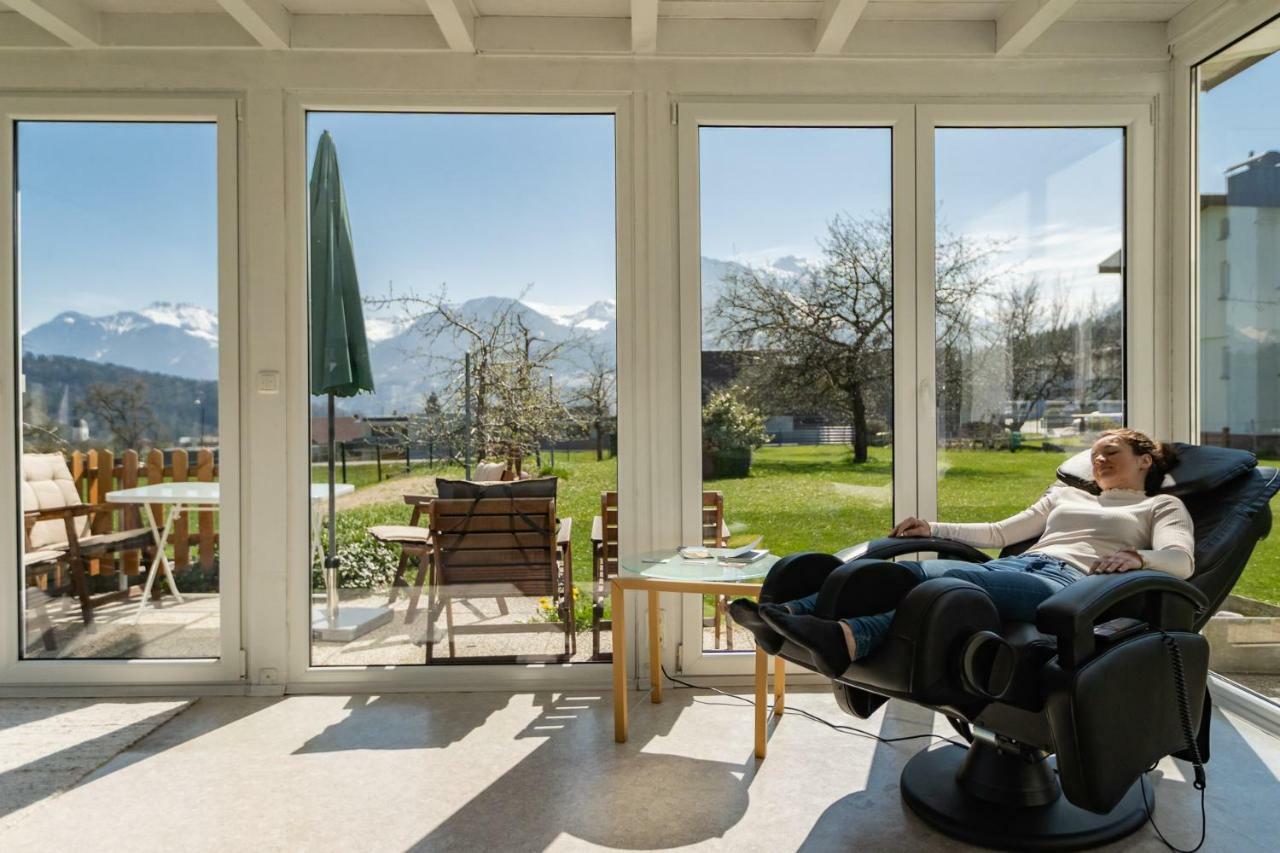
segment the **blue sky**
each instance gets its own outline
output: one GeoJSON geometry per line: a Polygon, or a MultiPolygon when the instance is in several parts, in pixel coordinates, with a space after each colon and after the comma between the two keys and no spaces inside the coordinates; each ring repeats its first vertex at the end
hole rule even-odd
{"type": "Polygon", "coordinates": [[[26,329],[69,309],[93,316],[142,307],[157,301],[180,301],[216,307],[217,267],[216,210],[216,133],[213,124],[21,122],[17,132],[20,232],[21,326],[26,329]]]}
{"type": "MultiPolygon", "coordinates": [[[[308,154],[325,128],[334,134],[350,208],[364,292],[448,287],[452,297],[517,294],[531,284],[530,300],[555,305],[582,305],[616,295],[613,126],[610,116],[532,116],[317,113],[308,120],[308,154]]],[[[19,125],[23,326],[28,328],[68,308],[100,315],[164,300],[216,304],[215,137],[211,124],[39,123],[19,125]]],[[[940,130],[937,147],[939,218],[957,233],[1007,242],[1006,268],[1081,292],[1115,289],[1116,278],[1096,274],[1096,264],[1120,246],[1123,138],[1119,130],[964,130],[940,130]]],[[[888,131],[883,129],[713,128],[702,132],[702,254],[756,263],[791,254],[814,258],[827,221],[838,213],[859,216],[884,212],[890,196],[888,131]]],[[[1272,57],[1202,97],[1202,178],[1206,191],[1221,191],[1221,169],[1280,141],[1280,119],[1255,106],[1280,85],[1280,63],[1272,57]]]]}
{"type": "Polygon", "coordinates": [[[1280,115],[1275,108],[1280,87],[1280,58],[1274,54],[1199,96],[1199,125],[1200,189],[1202,193],[1226,193],[1225,169],[1246,160],[1251,150],[1258,155],[1269,150],[1280,150],[1280,115]]]}

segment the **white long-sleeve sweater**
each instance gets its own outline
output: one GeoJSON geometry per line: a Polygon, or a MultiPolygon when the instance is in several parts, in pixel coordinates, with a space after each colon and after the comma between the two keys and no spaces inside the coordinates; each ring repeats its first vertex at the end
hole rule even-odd
{"type": "Polygon", "coordinates": [[[1192,519],[1180,499],[1167,495],[1148,496],[1139,490],[1109,489],[1096,496],[1074,487],[1057,484],[1032,506],[1014,516],[995,523],[929,523],[934,536],[957,540],[978,547],[996,548],[1039,537],[1027,551],[1047,554],[1063,559],[1088,574],[1094,561],[1128,548],[1141,555],[1144,568],[1160,570],[1183,579],[1191,577],[1194,569],[1194,532],[1192,519]]]}

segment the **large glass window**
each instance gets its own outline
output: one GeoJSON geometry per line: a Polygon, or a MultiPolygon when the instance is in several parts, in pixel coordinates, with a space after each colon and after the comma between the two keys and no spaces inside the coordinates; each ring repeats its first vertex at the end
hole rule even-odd
{"type": "Polygon", "coordinates": [[[936,130],[936,284],[935,361],[937,382],[938,518],[955,522],[996,521],[1026,509],[1053,481],[1061,461],[1089,446],[1100,430],[1125,424],[1124,351],[1124,130],[1109,128],[966,128],[936,130]]]}
{"type": "MultiPolygon", "coordinates": [[[[705,545],[743,545],[762,537],[760,547],[781,555],[800,550],[834,551],[886,533],[893,525],[893,285],[891,129],[858,127],[702,127],[699,132],[702,336],[701,361],[703,536],[705,545]]],[[[751,634],[727,621],[723,602],[709,597],[703,602],[704,650],[752,649],[751,634]]]]}
{"type": "MultiPolygon", "coordinates": [[[[1280,288],[1280,183],[1275,176],[1280,165],[1280,119],[1265,107],[1280,91],[1280,60],[1274,53],[1280,23],[1270,23],[1197,67],[1198,96],[1199,278],[1199,442],[1254,451],[1262,465],[1280,466],[1280,288]]],[[[1274,535],[1259,542],[1249,563],[1219,615],[1205,629],[1212,642],[1212,667],[1276,700],[1280,696],[1280,597],[1280,540],[1274,535]]]]}
{"type": "MultiPolygon", "coordinates": [[[[611,650],[607,578],[617,571],[617,462],[614,120],[610,115],[505,115],[311,112],[307,119],[308,175],[325,132],[336,148],[362,302],[374,391],[335,399],[333,451],[330,455],[328,401],[319,388],[312,388],[312,664],[321,666],[602,660],[611,650]],[[336,578],[328,571],[327,484],[331,459],[336,479],[336,578]]],[[[313,245],[312,301],[323,298],[317,283],[313,245]]],[[[311,241],[322,239],[313,210],[311,241]]]]}
{"type": "Polygon", "coordinates": [[[16,130],[18,319],[20,331],[22,563],[17,580],[23,592],[22,655],[26,658],[217,658],[222,646],[219,499],[220,434],[217,125],[211,122],[183,123],[20,121],[16,130]]]}

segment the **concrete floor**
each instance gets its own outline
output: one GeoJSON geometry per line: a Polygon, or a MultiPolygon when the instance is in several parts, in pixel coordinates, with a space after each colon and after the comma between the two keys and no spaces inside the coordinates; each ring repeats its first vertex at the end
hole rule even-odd
{"type": "MultiPolygon", "coordinates": [[[[4,792],[50,760],[28,753],[19,767],[0,766],[0,849],[7,852],[60,850],[334,850],[550,850],[687,848],[743,851],[966,850],[936,834],[906,811],[896,790],[901,766],[924,741],[885,745],[839,732],[797,715],[784,715],[772,732],[767,760],[752,758],[752,712],[745,702],[698,691],[672,690],[661,706],[634,692],[630,743],[613,743],[611,704],[606,691],[292,697],[283,699],[201,698],[179,713],[170,706],[142,707],[122,716],[125,727],[174,711],[136,742],[121,736],[114,757],[88,756],[89,772],[61,793],[5,800],[4,792]]],[[[1280,830],[1280,742],[1240,719],[1218,715],[1209,770],[1209,837],[1205,851],[1273,850],[1280,830]]],[[[1198,804],[1178,765],[1167,759],[1151,777],[1160,796],[1157,818],[1171,841],[1191,847],[1198,830],[1198,804]]],[[[56,704],[83,700],[45,700],[44,713],[30,700],[0,701],[0,729],[42,744],[38,723],[44,716],[68,713],[56,704]]],[[[894,703],[860,726],[885,736],[948,729],[919,708],[894,703]]],[[[856,723],[839,712],[829,692],[796,692],[789,702],[836,723],[856,723]]],[[[1163,850],[1146,826],[1111,850],[1163,850]]],[[[55,738],[45,746],[66,759],[81,753],[55,738]]],[[[103,733],[90,725],[82,739],[101,745],[103,733]]]]}

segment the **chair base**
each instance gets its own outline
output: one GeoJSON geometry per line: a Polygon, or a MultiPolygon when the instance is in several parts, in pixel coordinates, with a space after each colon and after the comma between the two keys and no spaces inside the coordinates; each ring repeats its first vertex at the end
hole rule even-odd
{"type": "Polygon", "coordinates": [[[946,835],[976,845],[993,849],[1066,851],[1093,848],[1125,836],[1139,829],[1147,820],[1138,782],[1133,785],[1119,805],[1107,814],[1100,815],[1075,807],[1060,794],[1045,806],[1003,806],[974,796],[963,789],[957,780],[971,752],[955,745],[947,747],[920,752],[907,763],[900,780],[900,788],[904,801],[917,816],[946,835]]]}

